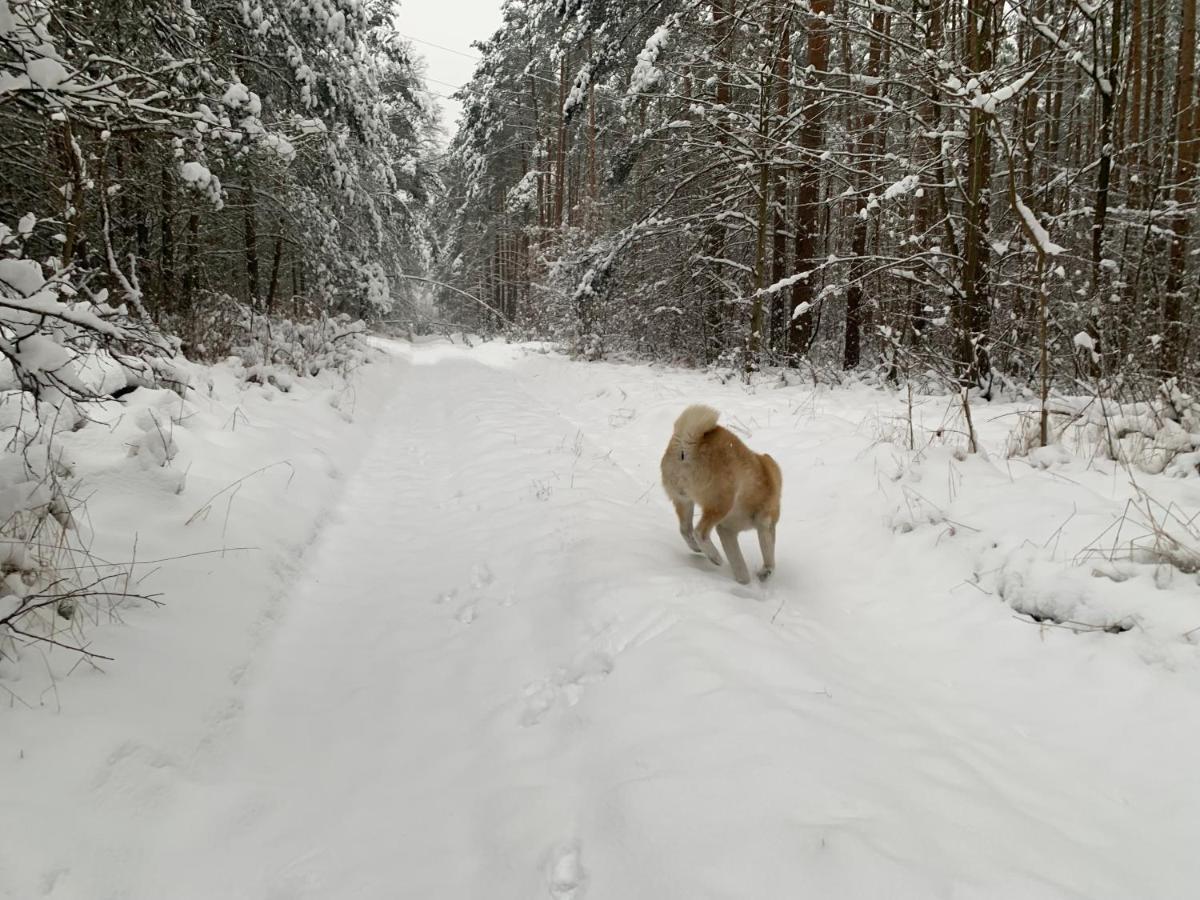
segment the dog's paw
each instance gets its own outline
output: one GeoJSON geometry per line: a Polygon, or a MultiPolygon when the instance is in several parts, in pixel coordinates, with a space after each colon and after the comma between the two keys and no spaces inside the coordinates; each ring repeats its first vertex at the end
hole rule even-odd
{"type": "Polygon", "coordinates": [[[764,566],[763,568],[758,571],[757,576],[760,581],[765,581],[773,574],[773,568],[764,566]]]}
{"type": "Polygon", "coordinates": [[[734,575],[735,579],[739,584],[746,585],[751,584],[751,579],[748,572],[735,572],[734,575]]]}

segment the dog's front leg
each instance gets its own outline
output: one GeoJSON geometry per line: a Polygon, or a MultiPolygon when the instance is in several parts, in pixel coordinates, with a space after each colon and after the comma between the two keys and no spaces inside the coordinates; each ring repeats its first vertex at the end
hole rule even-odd
{"type": "Polygon", "coordinates": [[[694,517],[694,504],[689,501],[673,501],[679,522],[680,532],[687,546],[694,552],[699,553],[703,552],[695,536],[693,523],[694,517]]]}
{"type": "Polygon", "coordinates": [[[739,543],[737,531],[729,527],[718,526],[717,530],[727,557],[729,561],[735,578],[740,584],[748,584],[751,580],[747,564],[742,554],[739,543]]]}

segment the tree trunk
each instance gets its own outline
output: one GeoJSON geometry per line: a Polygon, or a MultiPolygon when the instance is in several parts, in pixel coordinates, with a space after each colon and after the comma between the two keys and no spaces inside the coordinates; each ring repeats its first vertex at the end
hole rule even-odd
{"type": "Polygon", "coordinates": [[[278,286],[280,267],[284,241],[283,234],[284,223],[281,218],[277,224],[278,230],[274,247],[271,273],[266,303],[266,311],[268,315],[273,315],[278,286]]]}
{"type": "Polygon", "coordinates": [[[160,172],[161,196],[161,203],[159,273],[160,273],[157,309],[169,308],[175,288],[175,242],[173,229],[174,207],[174,189],[172,177],[167,168],[163,167],[160,172]]]}
{"type": "Polygon", "coordinates": [[[1163,338],[1160,370],[1163,378],[1181,375],[1186,339],[1183,317],[1183,297],[1187,264],[1187,249],[1197,156],[1197,111],[1194,99],[1197,0],[1182,0],[1180,46],[1175,106],[1175,140],[1177,156],[1174,193],[1175,211],[1171,221],[1170,252],[1163,307],[1163,338]]]}
{"type": "MultiPolygon", "coordinates": [[[[944,154],[941,140],[935,136],[941,131],[941,74],[936,64],[944,48],[942,0],[930,0],[922,21],[927,62],[925,68],[925,89],[927,93],[921,105],[920,126],[922,133],[920,141],[924,146],[934,177],[916,199],[916,234],[924,242],[935,227],[940,203],[944,227],[950,237],[946,247],[954,248],[952,227],[949,221],[944,172],[944,154]]],[[[928,317],[925,312],[925,298],[918,289],[912,292],[906,325],[906,336],[914,344],[927,327],[928,317]]]]}
{"type": "MultiPolygon", "coordinates": [[[[244,252],[248,294],[250,306],[254,308],[258,306],[259,294],[259,263],[257,241],[256,201],[253,189],[248,187],[243,190],[244,200],[244,252]]],[[[242,177],[248,177],[248,173],[244,173],[242,177]]]]}
{"type": "MultiPolygon", "coordinates": [[[[1099,136],[1100,159],[1098,164],[1091,240],[1093,302],[1097,310],[1103,307],[1106,294],[1101,263],[1104,256],[1104,244],[1114,150],[1113,143],[1117,138],[1113,123],[1116,94],[1119,84],[1123,7],[1123,0],[1113,0],[1109,58],[1105,78],[1109,86],[1109,91],[1099,90],[1100,114],[1101,118],[1099,136]]],[[[1101,335],[1099,316],[1088,315],[1085,325],[1097,352],[1101,352],[1101,335]]]]}
{"type": "Polygon", "coordinates": [[[1122,92],[1123,101],[1126,105],[1125,122],[1127,127],[1126,134],[1126,144],[1133,149],[1133,158],[1125,160],[1126,170],[1140,178],[1145,174],[1141,164],[1143,152],[1140,146],[1142,139],[1143,70],[1144,65],[1142,51],[1143,31],[1142,0],[1132,0],[1128,64],[1126,76],[1128,90],[1122,92]]]}
{"type": "Polygon", "coordinates": [[[176,309],[186,312],[190,310],[194,292],[197,285],[197,257],[199,245],[199,214],[193,211],[189,216],[187,230],[187,250],[182,287],[182,302],[176,309]]]}
{"type": "Polygon", "coordinates": [[[770,167],[768,160],[764,158],[760,165],[758,217],[755,264],[755,294],[752,303],[752,310],[749,339],[745,366],[747,373],[757,368],[759,355],[761,350],[764,324],[763,306],[764,300],[762,292],[765,286],[766,252],[766,235],[768,216],[769,175],[770,167]]]}
{"type": "MultiPolygon", "coordinates": [[[[730,104],[729,69],[735,33],[733,15],[734,0],[713,0],[712,7],[714,52],[717,62],[715,101],[718,110],[724,110],[730,104]]],[[[724,349],[728,328],[726,289],[721,278],[719,262],[708,262],[707,267],[711,286],[704,313],[706,332],[704,349],[706,361],[714,362],[724,349]]],[[[707,225],[702,241],[703,254],[711,260],[719,260],[725,256],[726,232],[724,223],[714,221],[707,225]]],[[[725,136],[719,129],[716,138],[718,145],[725,145],[725,136]]]]}
{"type": "MultiPolygon", "coordinates": [[[[772,238],[772,261],[771,278],[773,285],[786,278],[788,261],[787,226],[788,181],[785,172],[779,169],[774,179],[772,203],[773,213],[772,238]]],[[[780,16],[780,32],[775,70],[775,94],[777,120],[780,128],[790,112],[791,44],[791,12],[781,3],[780,16]]],[[[771,322],[768,330],[774,347],[786,349],[787,321],[787,306],[783,294],[778,292],[770,299],[771,322]]]]}
{"type": "MultiPolygon", "coordinates": [[[[965,202],[966,212],[965,256],[962,279],[963,294],[956,302],[956,354],[963,381],[983,376],[988,366],[985,344],[990,318],[989,246],[988,241],[992,150],[988,116],[979,108],[971,107],[968,122],[968,159],[965,202]]],[[[969,69],[986,78],[992,67],[992,46],[994,7],[990,0],[969,0],[967,33],[969,69]]]]}
{"type": "MultiPolygon", "coordinates": [[[[584,219],[585,228],[590,231],[596,227],[595,214],[598,199],[596,165],[596,116],[594,84],[589,78],[588,93],[588,105],[589,109],[588,120],[587,147],[588,182],[588,196],[587,209],[584,219]]],[[[590,60],[592,54],[592,42],[590,37],[588,43],[588,55],[590,60]]]]}
{"type": "MultiPolygon", "coordinates": [[[[815,161],[821,147],[823,134],[822,109],[822,94],[817,86],[809,86],[805,92],[800,138],[803,154],[797,167],[797,211],[795,245],[795,264],[797,273],[810,273],[793,284],[791,297],[788,342],[794,362],[808,351],[815,336],[813,303],[816,295],[815,282],[811,274],[815,268],[820,220],[820,172],[815,161]]],[[[833,6],[833,0],[812,0],[808,36],[807,66],[813,78],[820,80],[828,68],[830,30],[828,22],[833,6]]]]}
{"type": "Polygon", "coordinates": [[[559,103],[557,111],[558,123],[558,128],[556,158],[556,177],[553,224],[556,230],[561,230],[564,223],[564,210],[566,182],[566,123],[562,112],[566,97],[566,84],[567,70],[566,55],[564,51],[560,68],[559,103]]]}
{"type": "Polygon", "coordinates": [[[865,192],[869,190],[874,175],[875,161],[880,149],[880,136],[877,130],[877,113],[874,105],[879,91],[877,81],[880,71],[883,33],[887,26],[886,13],[878,6],[873,16],[866,69],[867,82],[865,110],[859,121],[859,132],[862,136],[856,147],[856,155],[866,183],[859,185],[855,214],[851,253],[854,259],[851,267],[846,299],[845,334],[843,352],[843,369],[848,370],[856,368],[861,360],[861,329],[863,298],[863,283],[868,269],[865,261],[869,222],[869,215],[865,192]]]}

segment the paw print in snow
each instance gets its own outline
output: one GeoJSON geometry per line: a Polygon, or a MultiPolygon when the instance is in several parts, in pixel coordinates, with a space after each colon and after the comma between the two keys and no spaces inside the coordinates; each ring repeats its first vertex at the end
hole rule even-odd
{"type": "Polygon", "coordinates": [[[551,859],[549,877],[549,895],[556,900],[581,900],[586,882],[586,874],[581,861],[581,849],[578,844],[572,843],[554,851],[551,859]]]}
{"type": "Polygon", "coordinates": [[[471,581],[471,586],[478,590],[490,584],[494,581],[494,575],[486,562],[475,565],[473,569],[471,581]]]}

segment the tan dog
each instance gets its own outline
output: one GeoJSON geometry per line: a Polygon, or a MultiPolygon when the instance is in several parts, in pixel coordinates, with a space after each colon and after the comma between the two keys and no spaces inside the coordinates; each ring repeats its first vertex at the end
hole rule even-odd
{"type": "Polygon", "coordinates": [[[692,551],[705,554],[714,564],[720,565],[722,560],[711,538],[712,529],[716,529],[737,581],[744,584],[750,582],[750,574],[738,542],[740,531],[757,530],[763,561],[758,577],[765,580],[775,568],[775,532],[780,513],[782,478],[779,466],[769,455],[753,453],[735,434],[716,424],[720,413],[706,405],[691,405],[675,421],[673,434],[661,461],[662,483],[676,510],[682,536],[692,551]],[[693,525],[694,507],[698,504],[701,509],[698,540],[693,525]]]}

